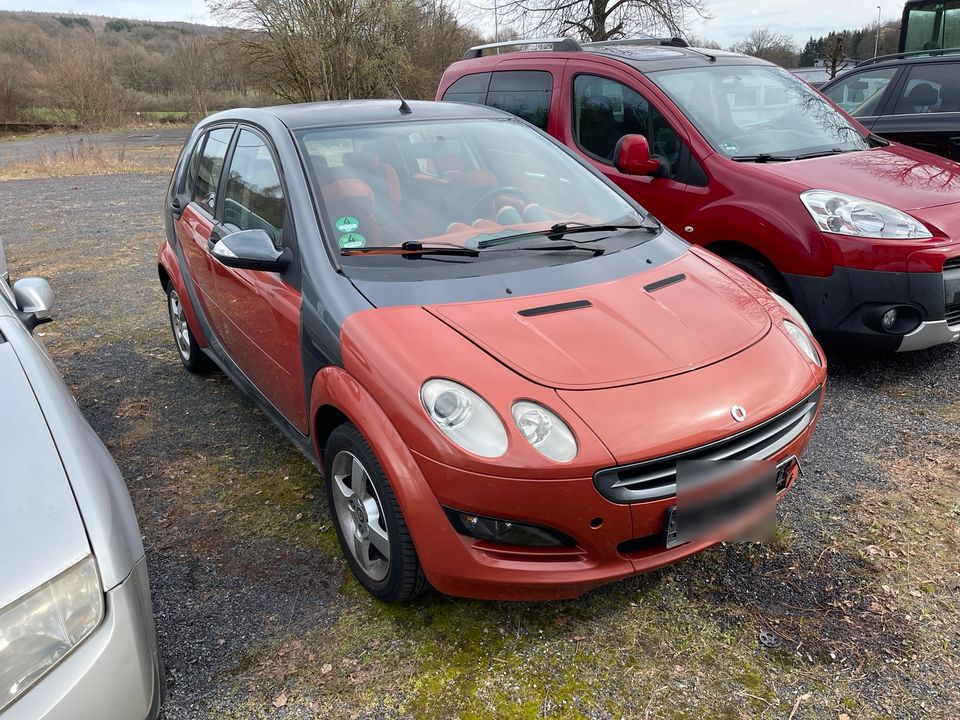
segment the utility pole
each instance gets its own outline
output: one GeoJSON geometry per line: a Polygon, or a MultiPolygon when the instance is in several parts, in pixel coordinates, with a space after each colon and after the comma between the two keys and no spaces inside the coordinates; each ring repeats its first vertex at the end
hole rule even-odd
{"type": "Polygon", "coordinates": [[[499,42],[498,17],[498,5],[497,0],[494,0],[493,8],[494,12],[495,36],[494,41],[499,42]]]}
{"type": "Polygon", "coordinates": [[[874,58],[876,58],[878,54],[879,40],[880,29],[881,7],[880,5],[877,5],[878,13],[877,24],[876,28],[875,49],[874,58]]]}

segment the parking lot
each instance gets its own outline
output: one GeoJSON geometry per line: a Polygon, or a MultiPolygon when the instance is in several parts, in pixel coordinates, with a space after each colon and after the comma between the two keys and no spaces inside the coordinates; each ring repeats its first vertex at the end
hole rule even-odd
{"type": "Polygon", "coordinates": [[[804,464],[804,478],[781,506],[779,531],[771,545],[723,545],[671,567],[594,591],[579,600],[546,604],[474,602],[430,594],[409,607],[384,606],[371,599],[351,577],[341,555],[316,471],[223,375],[189,376],[176,357],[156,272],[155,253],[161,238],[164,173],[5,180],[0,225],[13,275],[46,275],[56,292],[55,322],[37,329],[90,422],[106,443],[126,477],[145,538],[161,647],[170,685],[164,718],[506,718],[510,717],[665,718],[956,718],[960,712],[960,344],[915,354],[870,356],[831,353],[826,407],[804,464]]]}

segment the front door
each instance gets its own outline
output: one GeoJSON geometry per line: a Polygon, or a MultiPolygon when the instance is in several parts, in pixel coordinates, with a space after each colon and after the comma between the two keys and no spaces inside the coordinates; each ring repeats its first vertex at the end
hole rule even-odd
{"type": "Polygon", "coordinates": [[[221,173],[234,128],[230,126],[214,129],[198,142],[196,149],[190,159],[184,186],[180,195],[185,205],[179,217],[175,216],[174,224],[190,277],[204,316],[218,337],[222,337],[223,331],[222,317],[212,295],[214,286],[214,261],[209,252],[209,241],[214,225],[214,216],[221,173]]]}
{"type": "Polygon", "coordinates": [[[688,145],[683,137],[654,105],[632,85],[628,76],[613,68],[578,70],[573,62],[566,65],[564,94],[566,108],[564,114],[567,120],[560,139],[570,147],[575,149],[598,169],[675,232],[681,232],[686,209],[687,172],[690,159],[688,145]],[[638,176],[621,173],[614,165],[614,154],[618,141],[626,134],[640,134],[648,139],[652,156],[661,161],[662,176],[638,176]]]}
{"type": "MultiPolygon", "coordinates": [[[[295,261],[282,273],[228,268],[212,258],[214,279],[214,300],[224,316],[221,340],[232,360],[279,412],[303,434],[308,432],[306,401],[300,343],[300,313],[299,264],[295,261]]],[[[279,166],[269,144],[260,134],[250,129],[241,127],[229,162],[219,220],[213,231],[215,239],[242,230],[259,229],[268,233],[278,248],[288,247],[296,258],[295,237],[286,204],[279,166]]]]}

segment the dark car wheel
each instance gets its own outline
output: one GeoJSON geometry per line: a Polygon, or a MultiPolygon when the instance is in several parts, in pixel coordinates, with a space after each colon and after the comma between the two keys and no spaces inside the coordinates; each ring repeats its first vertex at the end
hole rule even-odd
{"type": "Polygon", "coordinates": [[[421,595],[428,586],[405,521],[387,476],[366,440],[354,425],[346,423],[333,431],[328,440],[325,452],[325,472],[329,504],[343,552],[356,578],[372,595],[386,602],[404,602],[421,595]]]}
{"type": "Polygon", "coordinates": [[[731,254],[723,256],[728,261],[759,281],[771,290],[786,299],[790,299],[789,290],[784,280],[777,270],[762,259],[748,255],[738,254],[731,254]]]}
{"type": "Polygon", "coordinates": [[[179,356],[186,369],[194,373],[202,373],[211,369],[212,363],[199,346],[189,328],[183,306],[178,294],[171,283],[167,284],[167,302],[171,328],[179,356]]]}

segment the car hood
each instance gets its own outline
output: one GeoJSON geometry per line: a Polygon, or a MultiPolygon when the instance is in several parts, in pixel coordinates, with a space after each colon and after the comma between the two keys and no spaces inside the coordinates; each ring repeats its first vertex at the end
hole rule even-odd
{"type": "Polygon", "coordinates": [[[0,608],[29,592],[91,553],[81,516],[57,450],[31,386],[11,345],[0,334],[0,392],[3,408],[0,414],[0,547],[5,548],[0,558],[0,608]]]}
{"type": "Polygon", "coordinates": [[[831,190],[886,204],[898,209],[907,211],[954,203],[960,198],[960,165],[941,157],[899,144],[892,144],[885,147],[796,161],[753,164],[758,172],[792,180],[804,188],[831,190]]]}
{"type": "Polygon", "coordinates": [[[560,389],[586,389],[618,386],[662,378],[718,362],[757,342],[770,329],[770,316],[746,289],[689,251],[653,270],[611,282],[559,292],[501,300],[426,306],[426,310],[516,372],[535,383],[560,389]]]}

